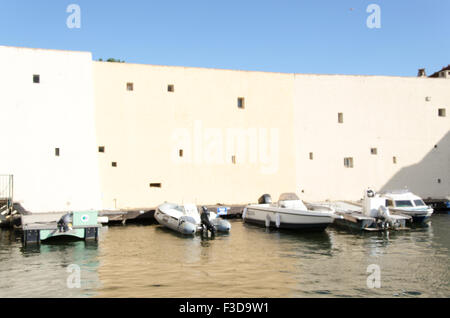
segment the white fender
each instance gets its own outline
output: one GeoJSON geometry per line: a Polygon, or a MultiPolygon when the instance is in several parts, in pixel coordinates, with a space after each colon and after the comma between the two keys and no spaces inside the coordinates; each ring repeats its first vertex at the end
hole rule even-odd
{"type": "Polygon", "coordinates": [[[276,216],[276,227],[279,228],[281,224],[281,217],[279,213],[277,213],[276,216]]]}
{"type": "Polygon", "coordinates": [[[270,216],[269,214],[266,214],[266,218],[265,223],[266,228],[269,228],[270,226],[271,221],[270,216]]]}

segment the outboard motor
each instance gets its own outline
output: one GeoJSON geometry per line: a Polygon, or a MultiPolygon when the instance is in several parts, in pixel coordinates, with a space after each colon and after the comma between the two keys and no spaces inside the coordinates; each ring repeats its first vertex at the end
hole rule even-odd
{"type": "Polygon", "coordinates": [[[379,211],[380,215],[382,216],[389,227],[394,229],[400,227],[400,225],[392,218],[388,208],[384,206],[380,206],[379,211]]]}
{"type": "Polygon", "coordinates": [[[368,216],[376,219],[377,227],[384,229],[394,229],[398,228],[402,226],[395,218],[391,216],[389,209],[386,205],[386,199],[378,194],[374,190],[368,189],[365,193],[363,211],[364,214],[368,216]]]}
{"type": "Polygon", "coordinates": [[[259,198],[258,201],[259,204],[268,204],[272,203],[272,199],[270,195],[269,194],[265,194],[259,198]]]}
{"type": "Polygon", "coordinates": [[[206,230],[211,232],[211,233],[214,237],[216,230],[216,229],[214,225],[212,224],[211,223],[209,219],[210,215],[210,213],[206,207],[204,205],[202,208],[201,219],[202,227],[205,228],[206,226],[206,230]]]}
{"type": "Polygon", "coordinates": [[[62,232],[67,232],[72,229],[73,218],[73,214],[71,213],[67,213],[58,221],[57,226],[59,231],[62,232]]]}
{"type": "Polygon", "coordinates": [[[366,190],[364,195],[363,210],[363,214],[367,216],[375,218],[379,218],[380,215],[379,210],[380,206],[385,206],[386,202],[386,200],[380,196],[376,195],[374,191],[370,189],[366,190]]]}

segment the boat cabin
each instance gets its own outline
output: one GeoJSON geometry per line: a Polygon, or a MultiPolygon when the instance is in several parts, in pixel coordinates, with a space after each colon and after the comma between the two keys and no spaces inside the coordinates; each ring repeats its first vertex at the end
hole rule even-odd
{"type": "Polygon", "coordinates": [[[405,209],[414,208],[427,208],[427,206],[421,198],[415,195],[410,192],[404,192],[400,193],[387,193],[383,195],[386,197],[386,206],[389,208],[401,208],[405,209]]]}

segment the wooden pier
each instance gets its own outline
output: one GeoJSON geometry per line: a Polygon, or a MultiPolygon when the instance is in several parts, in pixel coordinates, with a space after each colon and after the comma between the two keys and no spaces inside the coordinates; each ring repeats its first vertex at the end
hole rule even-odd
{"type": "MultiPolygon", "coordinates": [[[[109,222],[126,224],[128,222],[156,222],[154,215],[156,207],[151,208],[133,209],[124,209],[116,211],[107,210],[99,212],[99,217],[108,217],[109,222]]],[[[223,218],[229,219],[230,218],[241,218],[244,206],[245,205],[205,205],[210,211],[216,213],[220,211],[219,215],[223,218]]],[[[198,205],[199,209],[202,205],[198,205]]]]}

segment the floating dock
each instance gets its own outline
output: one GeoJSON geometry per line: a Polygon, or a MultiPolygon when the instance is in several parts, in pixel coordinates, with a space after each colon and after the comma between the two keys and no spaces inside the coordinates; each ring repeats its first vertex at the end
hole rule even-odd
{"type": "Polygon", "coordinates": [[[71,224],[67,224],[67,229],[63,229],[59,222],[68,212],[56,213],[35,214],[23,215],[21,217],[21,222],[23,234],[23,241],[24,245],[39,244],[43,241],[53,238],[69,237],[73,238],[82,239],[87,241],[92,240],[98,241],[98,230],[101,226],[98,222],[98,211],[88,211],[84,212],[73,212],[72,215],[71,224]]]}
{"type": "Polygon", "coordinates": [[[331,207],[335,210],[335,214],[342,218],[335,218],[334,225],[336,226],[345,228],[350,230],[372,232],[384,231],[388,229],[395,230],[405,230],[409,229],[405,227],[406,221],[410,221],[412,218],[408,216],[396,213],[390,217],[398,221],[400,226],[393,228],[385,228],[379,225],[377,217],[372,217],[363,213],[363,208],[362,203],[345,201],[336,201],[332,203],[321,203],[324,205],[331,207]]]}

